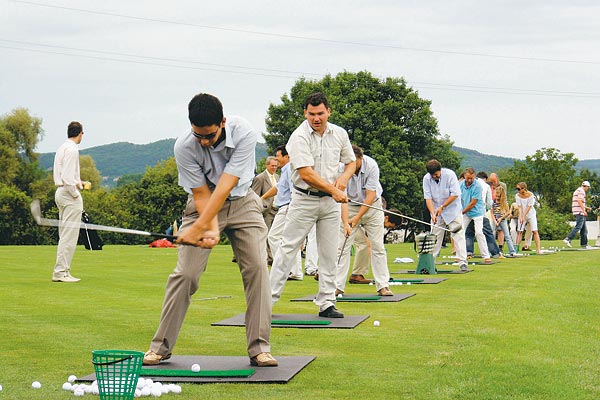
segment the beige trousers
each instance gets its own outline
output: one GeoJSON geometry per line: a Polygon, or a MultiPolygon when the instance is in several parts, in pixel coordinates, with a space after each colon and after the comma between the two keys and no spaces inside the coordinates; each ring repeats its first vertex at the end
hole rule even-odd
{"type": "MultiPolygon", "coordinates": [[[[267,230],[261,213],[262,207],[261,200],[252,190],[245,197],[231,201],[227,200],[218,215],[220,231],[225,232],[230,240],[242,277],[247,307],[245,317],[246,334],[248,355],[253,357],[263,352],[270,352],[271,304],[269,277],[266,261],[266,242],[267,230]]],[[[192,297],[199,287],[199,280],[206,267],[211,250],[189,246],[178,246],[178,261],[174,271],[168,278],[162,312],[159,326],[149,348],[158,354],[164,355],[172,353],[192,297]]],[[[192,196],[189,196],[182,220],[181,232],[194,223],[198,216],[192,196]]]]}
{"type": "Polygon", "coordinates": [[[62,278],[70,273],[72,259],[74,255],[77,244],[80,229],[79,226],[81,220],[83,209],[83,203],[81,195],[74,199],[67,189],[63,187],[58,187],[55,194],[55,200],[59,213],[59,220],[63,223],[69,224],[71,226],[60,225],[58,230],[59,236],[59,240],[57,249],[56,262],[53,274],[53,278],[62,278]]]}

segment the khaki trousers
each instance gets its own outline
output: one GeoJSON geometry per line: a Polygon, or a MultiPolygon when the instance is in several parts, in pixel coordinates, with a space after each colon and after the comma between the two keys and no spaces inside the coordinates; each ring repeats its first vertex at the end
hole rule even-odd
{"type": "Polygon", "coordinates": [[[283,291],[286,281],[306,236],[316,222],[316,232],[319,263],[319,291],[313,302],[319,307],[320,312],[335,304],[336,255],[340,216],[340,205],[334,201],[332,197],[318,197],[309,195],[293,190],[291,202],[288,209],[286,222],[280,247],[276,252],[271,269],[270,276],[273,303],[278,301],[283,291]]]}
{"type": "Polygon", "coordinates": [[[67,189],[63,187],[58,187],[55,194],[55,202],[58,208],[60,224],[58,229],[59,239],[57,250],[56,262],[53,274],[53,278],[62,278],[70,273],[72,259],[77,245],[83,208],[83,203],[81,195],[74,199],[67,189]],[[61,224],[66,222],[68,226],[61,224]]]}
{"type": "MultiPolygon", "coordinates": [[[[220,231],[225,232],[230,240],[242,277],[247,307],[245,317],[246,334],[248,355],[253,357],[263,352],[270,352],[271,304],[269,277],[266,261],[266,240],[267,230],[261,213],[262,207],[261,200],[252,190],[246,196],[235,200],[227,200],[218,214],[219,226],[220,231]]],[[[211,250],[189,246],[178,246],[178,261],[174,271],[168,278],[162,312],[159,326],[149,348],[158,354],[164,355],[172,353],[192,297],[199,287],[199,280],[206,267],[211,250]]],[[[195,222],[198,216],[192,196],[189,196],[183,217],[180,232],[183,231],[195,222]]]]}
{"type": "MultiPolygon", "coordinates": [[[[359,224],[364,228],[371,243],[371,263],[377,291],[384,287],[389,287],[389,272],[387,264],[387,256],[384,245],[384,212],[374,209],[369,209],[360,219],[359,224]]],[[[350,263],[350,250],[354,241],[354,237],[361,228],[360,226],[356,226],[350,235],[346,238],[344,234],[344,228],[341,224],[339,228],[339,233],[337,257],[337,269],[336,288],[344,292],[350,263]]],[[[362,206],[350,204],[348,207],[349,219],[356,215],[362,206]]],[[[381,199],[379,199],[373,203],[374,207],[382,208],[381,199]]]]}

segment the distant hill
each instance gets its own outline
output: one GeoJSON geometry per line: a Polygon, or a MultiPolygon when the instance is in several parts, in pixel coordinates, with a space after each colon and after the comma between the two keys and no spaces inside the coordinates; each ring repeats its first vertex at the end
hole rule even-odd
{"type": "MultiPolygon", "coordinates": [[[[103,178],[103,184],[109,187],[113,187],[120,176],[145,173],[146,167],[153,167],[159,162],[167,159],[173,156],[173,147],[176,139],[165,139],[155,142],[142,145],[122,142],[99,146],[83,150],[79,153],[91,156],[94,160],[97,168],[103,178]]],[[[452,149],[463,156],[461,168],[470,166],[479,171],[493,172],[512,166],[515,159],[511,158],[484,154],[474,150],[453,146],[452,149]]],[[[578,169],[586,168],[600,174],[600,159],[580,161],[577,166],[578,169]]],[[[42,153],[40,157],[40,165],[45,169],[52,169],[54,153],[42,153]]],[[[257,161],[267,157],[266,143],[258,143],[255,152],[257,161]]]]}
{"type": "Polygon", "coordinates": [[[453,146],[452,149],[462,155],[463,159],[461,164],[461,168],[472,167],[477,171],[484,171],[488,173],[496,172],[504,168],[511,167],[516,159],[512,158],[484,154],[474,150],[453,146]]]}
{"type": "MultiPolygon", "coordinates": [[[[152,167],[161,161],[163,161],[173,156],[173,147],[176,139],[166,139],[155,142],[141,145],[125,142],[121,142],[89,148],[80,151],[80,155],[90,155],[93,159],[103,179],[103,184],[110,187],[114,186],[120,176],[134,174],[140,174],[144,173],[147,167],[152,167]]],[[[40,164],[43,169],[51,169],[53,165],[54,153],[42,153],[40,156],[40,164]]],[[[258,143],[256,147],[256,156],[257,160],[266,157],[266,143],[258,143]]]]}

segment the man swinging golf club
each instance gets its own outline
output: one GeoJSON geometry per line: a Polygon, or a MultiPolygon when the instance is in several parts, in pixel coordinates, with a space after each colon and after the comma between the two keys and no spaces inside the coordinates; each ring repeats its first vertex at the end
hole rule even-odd
{"type": "Polygon", "coordinates": [[[461,270],[468,270],[467,260],[465,234],[462,228],[463,223],[461,198],[460,200],[461,192],[456,174],[451,170],[446,168],[442,168],[441,163],[435,159],[429,161],[426,165],[427,174],[423,176],[423,192],[427,207],[431,217],[431,222],[438,227],[431,230],[437,237],[435,246],[433,252],[434,257],[438,256],[441,249],[443,236],[446,232],[439,227],[446,227],[450,229],[452,238],[455,246],[457,259],[461,270]]]}
{"type": "Polygon", "coordinates": [[[168,279],[161,317],[159,326],[144,357],[144,365],[154,365],[170,358],[193,294],[198,290],[200,277],[205,270],[211,249],[218,243],[221,230],[228,235],[242,276],[247,306],[245,317],[247,348],[251,366],[278,366],[277,360],[270,355],[271,301],[266,245],[267,229],[262,216],[262,201],[250,188],[255,166],[255,147],[259,134],[244,118],[231,116],[225,119],[220,100],[209,94],[200,93],[191,100],[188,107],[191,131],[178,138],[174,147],[179,176],[179,183],[189,195],[177,242],[188,246],[179,246],[177,266],[168,279]]]}

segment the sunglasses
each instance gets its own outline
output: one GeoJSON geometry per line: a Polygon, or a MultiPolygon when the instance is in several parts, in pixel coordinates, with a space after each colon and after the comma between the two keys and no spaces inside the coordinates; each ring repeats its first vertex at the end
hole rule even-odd
{"type": "Polygon", "coordinates": [[[523,188],[517,187],[516,186],[516,190],[519,191],[523,190],[523,188]]]}
{"type": "Polygon", "coordinates": [[[219,127],[217,130],[212,133],[204,135],[199,134],[193,131],[193,129],[191,130],[191,134],[195,137],[201,140],[207,140],[209,141],[215,138],[219,131],[219,127]]]}

